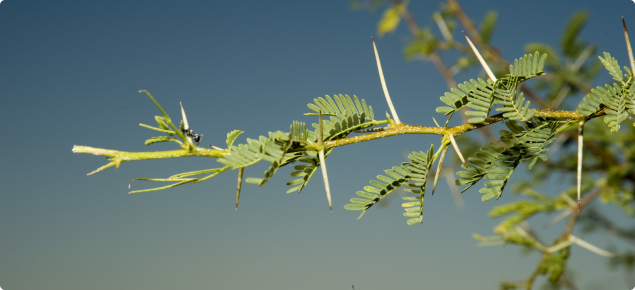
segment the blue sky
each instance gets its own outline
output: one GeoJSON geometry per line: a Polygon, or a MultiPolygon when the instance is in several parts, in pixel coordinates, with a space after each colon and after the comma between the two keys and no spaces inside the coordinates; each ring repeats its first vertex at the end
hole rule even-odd
{"type": "MultiPolygon", "coordinates": [[[[244,184],[239,211],[234,210],[236,173],[231,171],[206,182],[152,193],[127,194],[130,180],[137,177],[165,177],[181,172],[218,167],[219,163],[206,157],[123,163],[120,168],[85,176],[106,162],[103,157],[70,153],[73,144],[129,151],[170,150],[175,146],[160,144],[144,147],[144,141],[155,134],[137,124],[152,124],[159,111],[139,89],[148,89],[174,119],[179,119],[179,101],[185,106],[191,126],[204,135],[202,143],[223,146],[227,132],[237,129],[245,131],[238,142],[277,130],[287,130],[293,120],[312,122],[305,104],[324,95],[347,94],[366,99],[379,117],[386,110],[370,40],[382,12],[353,11],[347,1],[67,1],[5,0],[0,5],[0,116],[4,129],[0,144],[0,279],[1,289],[328,289],[436,289],[493,289],[501,279],[526,280],[540,258],[536,253],[524,257],[515,246],[477,248],[471,233],[489,235],[498,221],[486,218],[490,207],[516,199],[511,193],[498,200],[482,203],[476,189],[463,194],[467,210],[458,212],[443,179],[434,196],[426,199],[423,225],[408,226],[397,199],[357,220],[357,214],[341,208],[379,173],[404,161],[404,152],[426,150],[439,139],[435,136],[401,136],[338,148],[328,161],[334,208],[330,213],[319,177],[301,193],[286,194],[289,169],[281,170],[264,188],[244,184]]],[[[627,61],[620,19],[622,15],[635,28],[632,1],[603,1],[462,1],[463,8],[473,19],[480,20],[490,8],[498,10],[498,25],[492,41],[508,60],[521,56],[526,42],[544,42],[557,46],[564,24],[574,11],[587,8],[591,18],[580,37],[600,44],[599,51],[608,51],[624,65],[627,61]]],[[[402,25],[395,33],[376,39],[390,93],[403,123],[432,126],[439,96],[448,89],[431,62],[405,61],[402,50],[409,33],[402,25]]],[[[622,273],[607,270],[606,259],[576,246],[570,261],[581,289],[627,289],[622,273]]],[[[427,24],[439,2],[415,1],[409,6],[419,24],[427,24]]],[[[611,236],[588,236],[590,242],[604,248],[617,242],[611,236]]],[[[264,166],[246,170],[246,176],[261,176],[264,166]]],[[[152,187],[152,183],[135,182],[132,189],[152,187]]],[[[594,86],[611,80],[604,73],[594,86]]],[[[457,76],[460,81],[477,76],[457,76]]]]}

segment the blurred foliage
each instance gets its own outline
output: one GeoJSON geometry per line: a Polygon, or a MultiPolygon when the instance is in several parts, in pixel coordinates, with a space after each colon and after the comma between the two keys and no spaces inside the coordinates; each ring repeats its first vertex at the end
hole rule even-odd
{"type": "MultiPolygon", "coordinates": [[[[590,202],[597,197],[601,203],[588,206],[577,212],[575,177],[577,164],[577,133],[573,128],[560,133],[546,155],[550,159],[537,164],[526,179],[516,182],[512,189],[521,199],[493,207],[488,216],[503,219],[494,229],[494,236],[486,237],[474,233],[481,246],[512,244],[543,253],[543,258],[529,279],[522,281],[503,281],[499,289],[530,289],[537,275],[547,276],[548,282],[543,289],[575,289],[567,262],[572,250],[570,233],[578,228],[584,235],[594,232],[609,234],[635,245],[635,227],[632,223],[635,186],[635,128],[631,126],[619,131],[619,124],[635,115],[634,90],[630,69],[626,66],[621,70],[616,60],[606,53],[595,59],[599,45],[579,38],[581,33],[590,16],[588,11],[573,12],[564,28],[558,47],[543,43],[529,41],[525,46],[527,53],[537,52],[548,55],[544,70],[547,74],[523,85],[522,90],[533,104],[545,109],[560,110],[575,110],[580,103],[579,113],[590,116],[605,109],[609,115],[604,118],[605,124],[598,119],[590,120],[584,127],[583,175],[581,188],[582,198],[588,197],[590,202]],[[562,220],[568,220],[561,235],[554,239],[550,246],[543,245],[529,223],[531,218],[538,215],[554,215],[548,226],[552,226],[562,220]],[[631,226],[626,227],[609,219],[604,212],[619,208],[629,219],[631,226]],[[615,82],[593,90],[591,85],[601,73],[602,68],[606,68],[615,82]],[[556,174],[561,186],[568,182],[571,186],[563,191],[554,190],[552,178],[556,174]],[[557,251],[549,251],[555,246],[560,247],[557,251]]],[[[448,77],[480,65],[471,49],[454,38],[463,38],[455,30],[464,30],[475,43],[497,77],[505,77],[510,63],[500,57],[499,50],[492,41],[498,15],[494,10],[488,11],[478,25],[469,18],[456,1],[450,0],[439,5],[427,25],[419,26],[408,10],[400,1],[384,2],[373,1],[372,10],[388,6],[379,23],[385,23],[378,32],[380,36],[397,31],[399,24],[405,21],[410,31],[410,40],[404,47],[405,59],[420,59],[433,61],[457,98],[446,95],[440,99],[449,105],[438,112],[449,115],[466,108],[466,102],[457,102],[466,90],[459,91],[448,77]],[[439,66],[434,60],[443,52],[455,52],[444,59],[449,65],[439,66]]],[[[504,148],[508,146],[485,129],[480,136],[472,134],[460,136],[457,140],[465,156],[478,156],[488,142],[504,148]]],[[[610,269],[623,270],[627,279],[633,279],[635,260],[632,248],[624,252],[614,247],[615,256],[609,259],[610,269]]],[[[475,171],[471,174],[461,173],[463,177],[484,176],[475,171]]],[[[459,158],[454,158],[453,166],[460,165],[459,158]]],[[[370,2],[356,7],[370,8],[370,2]]],[[[488,156],[489,163],[496,160],[488,156]]]]}

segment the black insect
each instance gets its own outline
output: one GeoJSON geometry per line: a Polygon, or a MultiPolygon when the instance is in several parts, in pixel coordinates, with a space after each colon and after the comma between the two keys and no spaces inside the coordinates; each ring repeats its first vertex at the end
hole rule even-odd
{"type": "Polygon", "coordinates": [[[186,129],[182,128],[181,130],[183,134],[184,134],[188,137],[192,137],[193,139],[196,143],[198,145],[200,141],[202,136],[204,135],[200,134],[195,134],[193,130],[191,129],[186,129]]]}
{"type": "Polygon", "coordinates": [[[181,130],[183,134],[184,134],[189,137],[191,137],[195,134],[194,133],[192,129],[186,129],[182,128],[181,130]]]}
{"type": "Polygon", "coordinates": [[[202,135],[196,134],[194,134],[193,137],[193,139],[196,143],[198,145],[200,141],[202,136],[204,135],[200,134],[202,135]]]}

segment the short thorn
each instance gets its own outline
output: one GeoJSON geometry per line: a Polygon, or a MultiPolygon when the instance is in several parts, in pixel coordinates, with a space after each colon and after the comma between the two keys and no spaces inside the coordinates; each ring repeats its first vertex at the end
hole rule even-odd
{"type": "MultiPolygon", "coordinates": [[[[182,115],[183,125],[184,132],[185,130],[186,132],[190,129],[187,118],[186,117],[186,113],[185,115],[184,109],[181,102],[180,103],[182,115]]],[[[186,135],[185,137],[189,142],[190,143],[192,142],[191,137],[186,135]]]]}

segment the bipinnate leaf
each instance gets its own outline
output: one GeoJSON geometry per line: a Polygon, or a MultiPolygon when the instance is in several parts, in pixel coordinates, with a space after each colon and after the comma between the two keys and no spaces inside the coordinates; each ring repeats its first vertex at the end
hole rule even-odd
{"type": "Polygon", "coordinates": [[[409,156],[411,161],[402,163],[400,167],[395,166],[391,169],[385,170],[386,175],[378,175],[376,180],[370,180],[370,186],[364,187],[364,191],[358,191],[357,194],[360,198],[354,198],[350,200],[351,204],[344,206],[345,209],[353,211],[362,211],[358,219],[362,217],[366,212],[370,208],[390,193],[396,189],[403,185],[407,185],[406,192],[415,193],[416,197],[409,196],[402,198],[407,201],[401,206],[406,207],[404,216],[409,217],[408,224],[410,225],[422,222],[422,215],[426,182],[428,172],[433,162],[432,158],[433,144],[427,153],[421,152],[412,152],[409,156]]]}
{"type": "Polygon", "coordinates": [[[623,77],[622,72],[617,61],[609,54],[609,53],[605,52],[603,53],[604,57],[598,56],[601,62],[613,77],[613,79],[619,82],[623,82],[623,77]]]}

